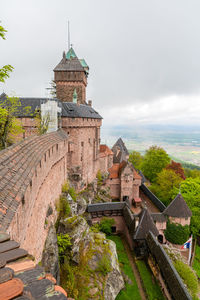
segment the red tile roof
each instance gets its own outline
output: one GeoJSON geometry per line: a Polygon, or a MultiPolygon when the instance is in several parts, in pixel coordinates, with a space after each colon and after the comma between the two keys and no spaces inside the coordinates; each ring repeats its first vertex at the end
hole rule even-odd
{"type": "Polygon", "coordinates": [[[101,146],[100,144],[100,153],[105,155],[105,156],[109,155],[113,155],[113,153],[110,148],[106,145],[102,144],[101,146]]]}
{"type": "Polygon", "coordinates": [[[111,179],[115,179],[119,177],[119,168],[120,164],[113,164],[113,165],[109,170],[108,168],[109,174],[109,178],[111,179]]]}

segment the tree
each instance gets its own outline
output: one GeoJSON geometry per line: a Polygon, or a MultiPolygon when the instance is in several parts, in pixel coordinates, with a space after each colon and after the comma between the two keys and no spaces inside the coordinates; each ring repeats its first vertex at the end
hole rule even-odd
{"type": "Polygon", "coordinates": [[[200,184],[200,178],[188,178],[182,182],[181,185],[180,190],[181,188],[181,193],[184,199],[192,212],[191,223],[191,229],[194,235],[199,235],[200,231],[200,184]]]}
{"type": "Polygon", "coordinates": [[[172,170],[183,179],[185,179],[184,169],[183,168],[181,164],[176,162],[172,160],[171,163],[166,166],[167,171],[168,170],[172,170]]]}
{"type": "Polygon", "coordinates": [[[161,172],[169,163],[170,162],[170,158],[164,149],[157,146],[151,146],[146,152],[144,156],[143,163],[142,161],[141,169],[145,177],[146,176],[151,182],[155,182],[157,178],[157,174],[161,172]]]}
{"type": "Polygon", "coordinates": [[[129,156],[129,161],[132,163],[135,168],[139,170],[141,167],[142,162],[143,160],[143,156],[139,153],[141,152],[136,151],[132,151],[129,156]]]}
{"type": "Polygon", "coordinates": [[[156,182],[151,185],[150,188],[153,193],[167,206],[174,198],[174,197],[177,193],[177,189],[179,189],[180,183],[181,183],[183,179],[177,174],[172,170],[164,169],[157,175],[157,179],[156,182]]]}
{"type": "MultiPolygon", "coordinates": [[[[8,65],[3,66],[0,70],[0,82],[3,82],[4,83],[6,78],[10,77],[9,76],[9,74],[13,69],[13,67],[12,66],[8,64],[8,65]]],[[[5,33],[7,32],[0,24],[0,37],[3,39],[5,39],[5,33]]]]}
{"type": "MultiPolygon", "coordinates": [[[[14,97],[5,97],[5,98],[0,104],[0,149],[3,149],[15,142],[16,140],[19,136],[19,134],[23,132],[21,121],[16,118],[17,113],[20,109],[21,103],[18,98],[14,97]]],[[[23,110],[28,111],[29,107],[27,107],[23,110]]]]}

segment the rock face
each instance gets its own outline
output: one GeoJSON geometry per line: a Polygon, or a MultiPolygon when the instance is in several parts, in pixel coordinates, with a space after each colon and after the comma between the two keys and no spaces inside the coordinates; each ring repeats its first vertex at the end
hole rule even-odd
{"type": "Polygon", "coordinates": [[[85,219],[79,216],[68,218],[61,220],[58,231],[60,233],[67,234],[71,237],[72,247],[71,256],[73,261],[77,263],[81,273],[81,268],[85,269],[87,268],[89,276],[89,283],[86,277],[85,282],[88,288],[88,292],[87,299],[99,299],[114,300],[119,292],[124,286],[124,281],[119,266],[117,257],[116,246],[114,242],[106,239],[105,234],[99,233],[91,232],[85,219]]]}
{"type": "Polygon", "coordinates": [[[109,247],[112,255],[111,256],[111,263],[112,271],[108,273],[107,281],[106,282],[105,286],[104,295],[105,299],[112,300],[110,299],[115,299],[120,290],[124,288],[124,281],[121,273],[119,267],[117,254],[116,250],[116,246],[114,242],[110,240],[109,241],[109,247]]]}
{"type": "Polygon", "coordinates": [[[57,281],[57,284],[60,284],[60,279],[59,264],[58,249],[57,242],[57,238],[56,231],[53,225],[50,226],[49,230],[45,244],[42,257],[42,265],[47,273],[51,273],[57,281]]]}

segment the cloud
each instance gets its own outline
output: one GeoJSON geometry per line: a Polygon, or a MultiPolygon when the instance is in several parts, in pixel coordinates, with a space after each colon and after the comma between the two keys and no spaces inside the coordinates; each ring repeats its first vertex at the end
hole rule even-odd
{"type": "Polygon", "coordinates": [[[200,29],[200,20],[199,16],[200,4],[199,0],[171,0],[165,1],[153,0],[149,1],[145,0],[104,0],[100,1],[88,0],[77,0],[73,1],[65,0],[56,1],[52,0],[10,0],[6,1],[0,0],[1,6],[1,21],[8,31],[6,41],[0,40],[1,55],[0,60],[0,66],[9,63],[16,68],[4,85],[0,84],[0,92],[12,93],[12,91],[21,96],[46,96],[49,83],[53,76],[53,69],[61,59],[63,50],[67,49],[67,20],[70,20],[71,34],[71,41],[78,56],[85,58],[90,67],[89,83],[87,90],[87,99],[92,99],[95,107],[103,112],[105,118],[116,120],[118,115],[123,122],[151,122],[151,119],[170,122],[183,119],[184,115],[182,107],[190,113],[193,121],[198,122],[196,112],[199,108],[197,97],[200,93],[200,62],[199,58],[200,48],[200,39],[198,38],[200,29]],[[193,99],[193,104],[197,107],[193,112],[190,103],[182,99],[193,99]],[[125,117],[120,116],[121,111],[125,117]]]}

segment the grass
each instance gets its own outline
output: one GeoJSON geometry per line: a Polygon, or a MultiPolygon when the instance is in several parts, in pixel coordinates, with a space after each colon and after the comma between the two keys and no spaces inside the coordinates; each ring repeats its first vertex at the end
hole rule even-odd
{"type": "Polygon", "coordinates": [[[200,278],[200,246],[196,245],[195,254],[195,256],[192,267],[193,267],[193,268],[196,272],[197,276],[200,278]]]}
{"type": "Polygon", "coordinates": [[[158,284],[156,280],[153,276],[150,270],[146,264],[143,260],[139,260],[135,262],[138,268],[143,284],[144,287],[149,300],[158,300],[165,299],[158,284]],[[152,279],[153,277],[153,281],[152,279]]]}
{"type": "Polygon", "coordinates": [[[119,236],[115,236],[111,235],[113,236],[108,236],[107,238],[115,242],[117,250],[118,258],[120,266],[123,272],[131,279],[132,283],[132,284],[125,283],[125,289],[123,290],[117,295],[116,300],[129,300],[133,299],[136,300],[140,300],[141,298],[137,284],[128,258],[121,239],[119,236]]]}

